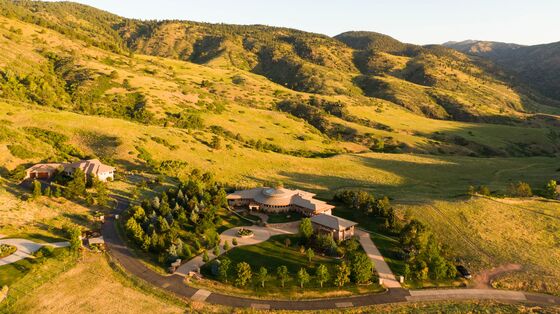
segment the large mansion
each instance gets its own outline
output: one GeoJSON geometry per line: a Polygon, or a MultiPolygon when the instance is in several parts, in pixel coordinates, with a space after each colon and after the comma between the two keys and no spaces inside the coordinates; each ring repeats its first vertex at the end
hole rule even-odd
{"type": "Polygon", "coordinates": [[[251,210],[260,210],[268,212],[281,212],[294,211],[299,212],[307,216],[311,216],[323,213],[330,215],[334,206],[328,204],[320,200],[314,199],[315,194],[299,190],[293,190],[282,188],[277,188],[261,187],[247,190],[236,191],[228,195],[227,199],[230,206],[247,206],[251,210]]]}
{"type": "Polygon", "coordinates": [[[62,171],[68,175],[71,175],[76,169],[80,169],[84,172],[86,176],[91,178],[95,177],[101,181],[114,180],[114,176],[115,168],[104,164],[95,158],[90,160],[84,160],[72,163],[45,163],[37,164],[27,169],[25,179],[50,179],[55,175],[57,171],[62,171]]]}

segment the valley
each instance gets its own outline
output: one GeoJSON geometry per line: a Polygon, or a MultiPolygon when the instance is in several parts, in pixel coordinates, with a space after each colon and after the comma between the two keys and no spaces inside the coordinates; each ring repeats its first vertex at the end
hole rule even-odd
{"type": "MultiPolygon", "coordinates": [[[[308,191],[321,200],[337,205],[332,213],[357,222],[379,248],[395,275],[404,275],[407,251],[400,247],[402,228],[412,221],[419,221],[431,232],[442,255],[452,263],[466,266],[475,275],[505,265],[520,265],[520,270],[498,274],[490,284],[494,288],[560,296],[558,264],[560,260],[560,201],[546,194],[548,182],[560,180],[560,99],[552,89],[557,79],[549,67],[520,64],[517,55],[550,49],[468,42],[420,46],[401,42],[386,35],[372,32],[348,32],[332,37],[285,28],[176,21],[145,21],[126,18],[76,3],[0,1],[0,236],[29,239],[43,243],[73,240],[67,225],[77,225],[82,232],[101,232],[105,223],[98,217],[131,216],[131,210],[120,208],[123,199],[135,206],[169,193],[172,206],[180,207],[176,190],[197,177],[192,173],[210,173],[214,184],[228,193],[256,187],[283,187],[308,191]],[[88,198],[100,193],[94,184],[84,188],[84,197],[34,195],[33,181],[21,184],[26,169],[37,163],[68,162],[97,159],[117,169],[114,182],[105,183],[110,201],[105,205],[88,198]],[[336,202],[336,194],[347,190],[370,193],[377,201],[387,197],[394,212],[396,224],[388,229],[386,219],[336,202]],[[544,72],[547,84],[540,84],[527,69],[544,72]],[[531,187],[531,195],[523,195],[515,188],[522,183],[531,187]]],[[[124,312],[154,311],[181,312],[187,310],[221,313],[232,309],[221,305],[188,301],[140,281],[114,259],[111,250],[96,252],[60,248],[52,255],[0,267],[0,286],[10,286],[13,297],[0,308],[9,312],[112,311],[111,303],[121,300],[124,312]],[[83,299],[73,294],[83,280],[95,283],[82,291],[83,299]],[[31,288],[25,288],[37,273],[51,273],[31,288]],[[44,297],[62,293],[60,305],[44,297]]],[[[241,263],[248,251],[266,267],[266,249],[293,254],[298,268],[306,265],[294,234],[292,247],[277,240],[239,248],[231,256],[241,263]]],[[[169,265],[163,249],[156,253],[131,243],[124,221],[116,226],[125,242],[143,265],[160,276],[169,265]]],[[[378,293],[384,287],[374,275],[366,288],[353,283],[343,292],[333,284],[324,289],[314,283],[308,296],[378,293]]],[[[450,279],[402,280],[405,289],[473,287],[478,283],[457,276],[450,279]]],[[[251,224],[232,214],[227,204],[218,206],[208,228],[218,232],[251,224]]],[[[209,277],[198,288],[214,287],[226,295],[254,296],[258,283],[242,289],[218,281],[207,266],[202,273],[209,277]]],[[[181,237],[194,236],[204,244],[188,257],[210,252],[207,235],[194,232],[198,223],[189,216],[182,229],[171,223],[179,217],[166,218],[181,237]]],[[[271,293],[259,292],[259,299],[282,299],[285,287],[275,284],[271,293]]],[[[343,255],[335,258],[315,257],[316,261],[326,260],[333,273],[343,255]]],[[[367,308],[399,312],[400,305],[371,305],[367,308]]],[[[463,310],[470,306],[465,300],[445,305],[463,310]]],[[[497,300],[484,308],[512,310],[497,300]]],[[[431,304],[409,303],[410,308],[428,309],[431,304]]],[[[289,296],[301,294],[298,284],[292,284],[289,296]]],[[[209,199],[195,206],[205,210],[209,199]]],[[[248,210],[246,217],[260,223],[248,210]]],[[[290,218],[271,216],[283,223],[290,218]]]]}

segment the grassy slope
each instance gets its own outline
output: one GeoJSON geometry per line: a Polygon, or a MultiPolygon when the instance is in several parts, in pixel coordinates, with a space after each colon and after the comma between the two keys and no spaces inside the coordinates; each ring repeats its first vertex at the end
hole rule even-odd
{"type": "Polygon", "coordinates": [[[555,201],[533,200],[516,200],[476,198],[471,200],[437,201],[431,203],[414,205],[410,204],[398,206],[404,212],[409,212],[430,226],[447,246],[451,252],[475,271],[494,266],[513,263],[523,265],[522,276],[514,274],[505,276],[506,283],[510,279],[509,287],[521,287],[518,283],[524,283],[525,289],[560,294],[560,288],[557,283],[560,276],[558,271],[560,264],[560,203],[555,201]]]}
{"type": "Polygon", "coordinates": [[[76,266],[38,288],[24,298],[20,298],[10,309],[15,313],[32,313],[36,312],[47,313],[74,312],[103,313],[130,313],[147,312],[170,313],[183,313],[184,309],[177,305],[158,298],[145,292],[141,291],[123,276],[113,271],[106,260],[102,255],[88,253],[76,266]]]}
{"type": "MultiPolygon", "coordinates": [[[[428,222],[444,238],[445,242],[456,247],[469,246],[469,241],[485,246],[487,229],[494,227],[496,242],[494,250],[499,251],[500,245],[508,246],[508,235],[512,228],[505,226],[494,226],[495,219],[511,219],[494,213],[495,205],[487,202],[467,203],[468,211],[488,212],[488,220],[477,221],[483,228],[473,231],[463,226],[465,234],[473,233],[472,241],[449,234],[448,217],[454,217],[457,206],[454,197],[465,192],[468,185],[487,184],[493,189],[505,189],[510,182],[523,180],[537,186],[557,175],[558,164],[555,158],[479,158],[419,155],[363,154],[345,154],[323,159],[309,159],[259,151],[241,146],[236,142],[224,140],[233,145],[232,149],[213,150],[203,143],[210,141],[212,134],[206,130],[193,132],[156,126],[146,126],[118,119],[89,116],[43,108],[31,105],[0,102],[0,131],[0,166],[10,169],[22,163],[53,159],[55,149],[24,133],[22,127],[33,126],[59,131],[69,136],[73,145],[111,161],[122,169],[145,168],[144,162],[137,158],[136,145],[148,150],[156,160],[183,160],[195,167],[215,172],[224,181],[232,185],[257,185],[270,180],[282,180],[289,186],[295,186],[315,191],[323,198],[330,198],[333,192],[342,188],[359,188],[371,190],[378,195],[386,194],[398,200],[420,201],[420,205],[403,205],[404,211],[409,208],[419,216],[431,212],[429,204],[433,198],[443,214],[428,222]],[[20,144],[32,151],[36,157],[22,159],[12,156],[7,144],[20,144]],[[96,138],[116,137],[116,144],[84,141],[84,132],[96,138]],[[152,135],[164,138],[179,148],[172,150],[149,139],[152,135]]],[[[121,84],[126,77],[132,86],[146,95],[150,111],[162,118],[166,112],[178,112],[186,108],[198,108],[197,101],[226,101],[226,110],[222,113],[200,111],[207,125],[219,125],[248,139],[268,140],[287,149],[302,149],[321,151],[326,148],[341,148],[356,152],[365,148],[353,143],[330,141],[307,124],[288,115],[270,110],[279,90],[283,95],[308,94],[294,92],[254,74],[227,67],[207,67],[186,62],[139,55],[131,58],[88,46],[49,30],[0,17],[0,33],[7,36],[0,37],[0,66],[10,65],[25,74],[46,60],[35,50],[43,45],[57,52],[70,50],[79,51],[79,63],[99,73],[107,74],[114,70],[119,74],[115,82],[121,84]],[[247,81],[243,86],[232,85],[231,78],[237,74],[243,75],[247,81]],[[10,35],[10,26],[22,29],[23,35],[10,35]],[[204,79],[213,82],[212,88],[202,88],[199,83],[204,79]],[[306,135],[306,142],[295,139],[299,135],[306,135]]],[[[389,132],[352,124],[361,133],[370,133],[376,136],[390,136],[422,150],[430,143],[428,137],[437,132],[457,134],[493,147],[509,147],[513,141],[551,145],[546,138],[546,129],[536,129],[434,120],[419,117],[384,101],[382,114],[363,104],[371,101],[360,97],[328,96],[354,105],[349,108],[352,114],[393,127],[397,131],[389,132]]],[[[511,248],[509,257],[498,255],[490,264],[474,253],[463,256],[478,267],[521,259],[529,265],[534,263],[546,273],[551,269],[550,260],[544,258],[542,263],[534,259],[539,250],[554,250],[550,242],[533,239],[527,243],[536,248],[525,256],[519,246],[511,248]]],[[[530,225],[536,233],[547,232],[543,224],[530,225]]],[[[530,221],[531,217],[515,216],[523,221],[530,221]]],[[[121,89],[115,88],[106,93],[121,93],[121,89]]]]}

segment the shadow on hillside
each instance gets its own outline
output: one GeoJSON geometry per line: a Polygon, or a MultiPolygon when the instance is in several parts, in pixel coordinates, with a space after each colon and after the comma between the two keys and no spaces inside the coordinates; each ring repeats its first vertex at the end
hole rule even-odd
{"type": "MultiPolygon", "coordinates": [[[[315,173],[292,171],[279,171],[278,173],[283,179],[284,185],[289,188],[299,188],[313,192],[323,199],[330,199],[335,192],[344,189],[361,189],[370,191],[378,196],[384,195],[396,200],[420,203],[442,200],[450,201],[461,199],[466,193],[469,186],[490,185],[498,188],[505,187],[511,182],[522,180],[526,181],[536,186],[550,180],[551,170],[555,166],[553,158],[546,159],[540,158],[530,161],[526,159],[504,158],[476,158],[460,156],[404,155],[395,155],[368,153],[366,154],[355,154],[350,157],[356,165],[354,175],[345,171],[330,172],[325,168],[320,173],[315,173]],[[504,171],[508,171],[507,177],[499,175],[504,171]],[[527,163],[533,163],[537,167],[527,167],[527,163]]],[[[251,176],[246,178],[264,185],[268,185],[269,181],[251,176]]]]}

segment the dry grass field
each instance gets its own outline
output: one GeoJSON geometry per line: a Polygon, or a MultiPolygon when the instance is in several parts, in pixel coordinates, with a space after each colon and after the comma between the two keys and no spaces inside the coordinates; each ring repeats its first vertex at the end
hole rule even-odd
{"type": "Polygon", "coordinates": [[[140,290],[124,277],[113,270],[102,254],[86,253],[74,267],[36,289],[30,294],[19,300],[8,310],[13,313],[119,313],[185,313],[185,307],[176,302],[171,302],[140,290]]]}

